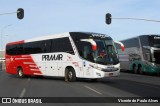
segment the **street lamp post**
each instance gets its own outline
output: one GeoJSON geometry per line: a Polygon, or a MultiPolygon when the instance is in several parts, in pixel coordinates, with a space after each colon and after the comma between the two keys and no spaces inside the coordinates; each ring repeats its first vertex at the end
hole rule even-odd
{"type": "Polygon", "coordinates": [[[13,24],[8,24],[10,25],[4,26],[1,30],[1,51],[3,48],[3,42],[2,44],[3,39],[2,41],[3,38],[2,38],[4,30],[5,29],[13,24]]]}

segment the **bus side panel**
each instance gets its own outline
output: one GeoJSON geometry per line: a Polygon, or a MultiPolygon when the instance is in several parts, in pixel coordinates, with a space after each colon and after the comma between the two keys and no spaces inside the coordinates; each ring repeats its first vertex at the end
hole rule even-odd
{"type": "Polygon", "coordinates": [[[27,75],[42,75],[42,74],[39,68],[36,63],[33,59],[31,55],[22,55],[21,59],[20,57],[21,61],[19,62],[23,62],[21,64],[23,65],[21,65],[24,71],[24,74],[27,75]]]}
{"type": "Polygon", "coordinates": [[[23,73],[26,75],[30,75],[39,74],[41,75],[41,72],[35,63],[30,55],[18,55],[16,56],[6,56],[6,72],[10,74],[17,74],[17,70],[19,66],[20,67],[23,69],[23,73]]]}
{"type": "Polygon", "coordinates": [[[13,62],[14,56],[12,56],[6,55],[6,72],[10,74],[17,74],[17,71],[15,67],[16,62],[14,60],[13,62]]]}
{"type": "Polygon", "coordinates": [[[74,70],[77,78],[78,77],[84,77],[82,75],[84,74],[80,74],[84,72],[81,70],[79,70],[83,68],[79,66],[81,65],[77,62],[62,62],[61,65],[62,66],[62,70],[59,71],[59,76],[60,76],[64,77],[65,75],[65,68],[68,67],[72,67],[74,70]]]}

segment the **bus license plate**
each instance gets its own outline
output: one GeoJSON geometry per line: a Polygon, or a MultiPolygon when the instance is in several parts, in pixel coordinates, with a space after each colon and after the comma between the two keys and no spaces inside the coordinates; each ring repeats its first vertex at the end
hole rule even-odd
{"type": "Polygon", "coordinates": [[[109,73],[109,76],[113,76],[113,73],[109,73]]]}

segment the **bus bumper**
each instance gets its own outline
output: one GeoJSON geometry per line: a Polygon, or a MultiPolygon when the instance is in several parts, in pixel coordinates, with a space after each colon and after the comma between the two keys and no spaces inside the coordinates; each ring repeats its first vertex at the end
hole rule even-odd
{"type": "Polygon", "coordinates": [[[95,73],[94,77],[99,78],[111,77],[115,77],[120,75],[120,69],[116,71],[113,71],[109,72],[99,71],[100,70],[95,71],[95,73]]]}
{"type": "Polygon", "coordinates": [[[104,73],[104,77],[115,77],[120,75],[120,70],[113,72],[106,72],[104,73]]]}

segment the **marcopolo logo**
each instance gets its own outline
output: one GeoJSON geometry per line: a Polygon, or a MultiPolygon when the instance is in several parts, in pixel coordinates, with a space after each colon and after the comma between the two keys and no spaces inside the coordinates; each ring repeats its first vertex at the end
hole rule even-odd
{"type": "Polygon", "coordinates": [[[154,39],[160,39],[160,36],[155,36],[154,39]]]}
{"type": "Polygon", "coordinates": [[[104,34],[92,34],[93,37],[98,37],[103,38],[110,37],[104,34]]]}

